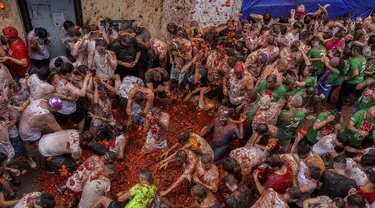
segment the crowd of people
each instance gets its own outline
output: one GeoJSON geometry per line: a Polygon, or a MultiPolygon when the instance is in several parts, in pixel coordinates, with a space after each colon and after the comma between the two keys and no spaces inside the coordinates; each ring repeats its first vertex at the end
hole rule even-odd
{"type": "Polygon", "coordinates": [[[195,21],[179,26],[173,23],[167,25],[168,36],[165,41],[152,37],[146,27],[138,21],[122,28],[114,28],[112,19],[104,19],[104,25],[78,25],[65,20],[59,37],[66,52],[65,56],[50,57],[51,36],[46,29],[39,27],[29,32],[24,43],[13,26],[2,28],[0,55],[0,160],[1,164],[0,207],[35,207],[54,208],[57,200],[50,193],[32,192],[18,200],[13,188],[22,184],[16,158],[23,157],[32,169],[41,169],[47,173],[65,175],[68,179],[57,190],[68,199],[65,207],[93,208],[100,207],[117,208],[180,207],[167,196],[176,189],[188,185],[188,191],[194,202],[190,207],[281,208],[287,207],[354,208],[375,207],[375,29],[375,11],[368,17],[352,17],[350,13],[328,20],[329,5],[321,6],[315,11],[307,11],[301,4],[281,18],[273,18],[271,13],[232,16],[225,24],[203,28],[195,21]],[[159,152],[158,169],[168,169],[175,163],[182,171],[180,177],[165,189],[159,189],[147,167],[139,173],[139,182],[130,189],[111,195],[111,182],[117,179],[116,161],[126,160],[126,146],[135,140],[141,140],[144,144],[139,151],[146,155],[159,152]],[[198,113],[204,113],[213,120],[198,133],[183,129],[173,145],[167,142],[172,116],[161,107],[165,102],[184,103],[198,113]],[[126,122],[116,121],[114,107],[127,114],[126,122]],[[129,138],[127,132],[137,129],[143,133],[137,138],[129,138]],[[219,200],[216,193],[222,191],[225,185],[229,193],[219,200]],[[90,151],[90,157],[83,158],[83,151],[90,151]]]}

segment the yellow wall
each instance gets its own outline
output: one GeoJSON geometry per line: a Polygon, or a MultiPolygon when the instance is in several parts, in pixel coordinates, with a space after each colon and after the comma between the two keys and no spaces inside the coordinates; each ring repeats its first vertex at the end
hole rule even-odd
{"type": "Polygon", "coordinates": [[[136,19],[143,23],[150,32],[152,36],[156,37],[160,37],[161,21],[163,2],[163,0],[82,0],[83,20],[93,24],[98,24],[100,19],[102,20],[108,17],[114,20],[125,19],[129,20],[136,19]]]}
{"type": "Polygon", "coordinates": [[[16,0],[0,0],[0,2],[4,3],[6,5],[6,9],[4,10],[0,10],[0,14],[1,30],[5,27],[7,26],[11,26],[15,27],[18,31],[19,32],[19,36],[24,39],[25,37],[25,31],[23,25],[22,18],[20,14],[16,0]]]}

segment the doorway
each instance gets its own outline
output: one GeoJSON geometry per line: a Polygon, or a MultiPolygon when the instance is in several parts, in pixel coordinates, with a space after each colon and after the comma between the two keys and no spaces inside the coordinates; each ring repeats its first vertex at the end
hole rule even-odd
{"type": "Polygon", "coordinates": [[[59,36],[60,30],[63,25],[64,21],[69,20],[78,25],[82,25],[82,9],[80,0],[18,0],[19,7],[21,11],[23,21],[27,32],[30,32],[33,28],[42,27],[46,29],[50,33],[51,37],[51,47],[49,48],[50,56],[51,58],[63,55],[65,55],[65,47],[61,41],[59,36]]]}

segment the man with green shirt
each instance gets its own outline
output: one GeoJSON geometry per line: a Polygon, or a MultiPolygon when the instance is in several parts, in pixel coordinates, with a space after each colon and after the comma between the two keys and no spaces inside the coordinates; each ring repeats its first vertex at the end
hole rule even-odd
{"type": "Polygon", "coordinates": [[[375,106],[375,79],[371,78],[366,79],[366,81],[361,83],[357,85],[356,90],[362,90],[364,87],[365,89],[360,97],[353,110],[353,113],[357,112],[359,110],[366,110],[373,106],[375,106]]]}
{"type": "Polygon", "coordinates": [[[297,91],[296,80],[294,79],[295,78],[287,77],[284,83],[284,87],[286,91],[286,93],[285,100],[288,101],[297,91]]]}
{"type": "Polygon", "coordinates": [[[314,60],[319,58],[321,58],[326,55],[326,51],[325,47],[320,44],[320,40],[319,37],[315,36],[316,37],[313,37],[311,41],[312,45],[312,47],[307,54],[307,56],[313,59],[312,64],[315,68],[317,76],[319,77],[323,72],[325,68],[324,63],[323,64],[321,60],[314,60]]]}
{"type": "Polygon", "coordinates": [[[278,119],[278,124],[277,126],[281,132],[279,132],[283,135],[279,135],[279,139],[280,143],[284,148],[285,150],[287,149],[289,145],[291,140],[295,134],[297,129],[304,120],[305,119],[306,111],[305,109],[300,109],[300,108],[302,104],[302,99],[300,95],[296,94],[291,98],[290,103],[291,108],[290,110],[281,112],[278,119]]]}
{"type": "Polygon", "coordinates": [[[285,99],[286,91],[282,83],[277,83],[277,76],[273,74],[271,74],[266,77],[266,80],[264,80],[264,79],[259,82],[256,87],[256,91],[262,95],[265,93],[269,95],[271,97],[271,101],[274,102],[285,99]]]}
{"type": "Polygon", "coordinates": [[[351,118],[348,125],[347,126],[344,131],[345,134],[349,136],[350,146],[356,147],[360,147],[362,143],[365,138],[375,138],[374,126],[375,124],[375,107],[370,107],[367,111],[363,110],[360,110],[355,113],[351,118]],[[371,133],[372,131],[372,135],[368,135],[371,133]]]}
{"type": "Polygon", "coordinates": [[[152,175],[151,171],[146,169],[147,170],[141,170],[139,175],[140,179],[140,183],[135,185],[128,191],[124,191],[117,194],[118,202],[114,201],[107,197],[101,197],[94,203],[92,207],[98,207],[100,204],[104,207],[119,207],[119,202],[124,202],[129,201],[124,208],[146,208],[151,203],[154,198],[156,194],[157,188],[152,182],[152,175]]]}
{"type": "Polygon", "coordinates": [[[305,89],[309,87],[314,87],[317,83],[317,79],[316,74],[315,67],[310,66],[306,66],[303,71],[302,76],[302,80],[300,81],[296,81],[296,85],[301,89],[305,89]]]}
{"type": "Polygon", "coordinates": [[[257,94],[255,90],[251,90],[246,92],[247,96],[246,101],[247,101],[246,105],[244,109],[244,111],[246,114],[246,119],[247,123],[251,123],[255,115],[259,108],[258,99],[258,98],[257,94]]]}
{"type": "Polygon", "coordinates": [[[332,112],[321,112],[318,116],[314,123],[308,128],[306,136],[307,139],[310,144],[314,144],[324,137],[334,132],[335,130],[335,125],[339,123],[340,121],[340,117],[341,116],[336,113],[332,112]]]}
{"type": "MultiPolygon", "coordinates": [[[[337,103],[337,110],[341,112],[342,106],[347,95],[355,92],[356,85],[364,81],[364,73],[366,66],[366,60],[363,56],[363,47],[361,46],[355,45],[354,47],[353,45],[352,53],[354,58],[352,60],[351,58],[350,66],[349,70],[346,76],[344,77],[345,81],[342,85],[337,103]]],[[[357,97],[359,97],[358,92],[360,91],[357,91],[357,97]]]]}

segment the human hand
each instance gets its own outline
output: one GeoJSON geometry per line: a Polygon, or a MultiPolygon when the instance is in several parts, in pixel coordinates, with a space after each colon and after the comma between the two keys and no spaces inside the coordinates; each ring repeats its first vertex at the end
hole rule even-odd
{"type": "Polygon", "coordinates": [[[348,191],[348,195],[353,195],[357,193],[357,192],[356,188],[352,188],[348,191]]]}
{"type": "Polygon", "coordinates": [[[10,59],[9,58],[8,56],[3,56],[5,57],[0,57],[0,62],[4,62],[10,59]]]}
{"type": "Polygon", "coordinates": [[[359,135],[364,137],[368,135],[368,132],[360,130],[359,132],[358,130],[358,133],[359,135]]]}
{"type": "Polygon", "coordinates": [[[164,90],[164,86],[160,85],[157,87],[157,91],[159,92],[163,92],[164,90]]]}
{"type": "Polygon", "coordinates": [[[290,12],[291,15],[294,15],[295,13],[295,9],[291,9],[290,12]]]}
{"type": "Polygon", "coordinates": [[[20,170],[11,168],[10,171],[12,173],[16,175],[17,176],[19,176],[21,174],[20,170]]]}
{"type": "Polygon", "coordinates": [[[375,80],[371,78],[369,78],[365,81],[366,85],[372,85],[370,84],[374,83],[375,80]]]}
{"type": "Polygon", "coordinates": [[[335,117],[334,115],[329,115],[327,119],[328,122],[334,121],[335,117]]]}

